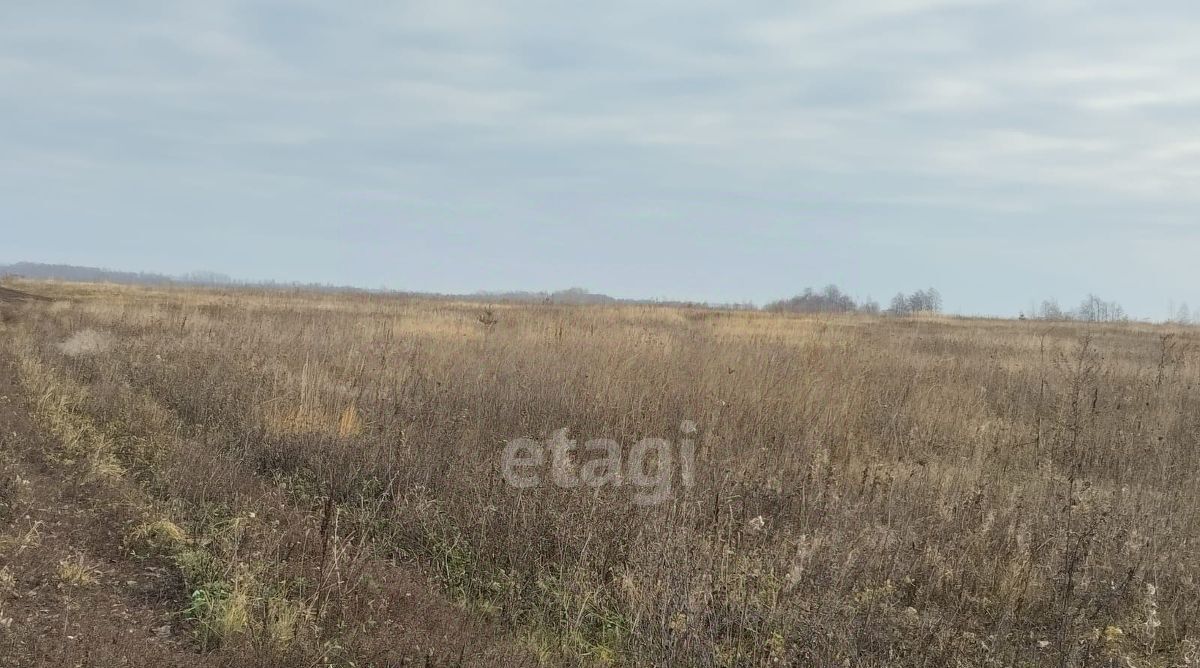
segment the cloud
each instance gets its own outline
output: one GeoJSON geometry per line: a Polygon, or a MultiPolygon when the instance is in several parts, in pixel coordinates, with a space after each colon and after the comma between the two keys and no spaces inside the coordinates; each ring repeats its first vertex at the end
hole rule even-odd
{"type": "MultiPolygon", "coordinates": [[[[278,205],[317,229],[319,216],[351,211],[383,225],[385,220],[522,230],[560,216],[583,237],[607,221],[648,220],[667,230],[686,217],[699,235],[722,239],[753,227],[772,240],[821,237],[847,246],[901,225],[922,234],[952,228],[989,232],[1003,219],[1017,239],[1027,230],[1108,221],[1186,221],[1199,212],[1200,151],[1192,139],[1200,128],[1199,9],[1181,1],[1134,8],[1113,1],[853,0],[804,4],[622,1],[593,6],[544,2],[286,3],[216,1],[196,4],[115,2],[60,11],[43,4],[11,4],[0,11],[0,119],[10,131],[0,137],[9,213],[48,217],[45,201],[59,193],[90,193],[92,206],[107,207],[134,221],[160,216],[201,193],[223,213],[259,217],[278,205]],[[134,183],[157,188],[161,202],[132,209],[134,183]],[[826,232],[851,220],[853,232],[826,232]]],[[[628,241],[652,249],[669,245],[648,228],[628,241]]]]}

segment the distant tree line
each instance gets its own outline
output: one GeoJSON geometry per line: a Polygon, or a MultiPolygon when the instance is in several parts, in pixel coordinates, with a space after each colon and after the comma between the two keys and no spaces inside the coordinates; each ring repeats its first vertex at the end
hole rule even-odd
{"type": "Polygon", "coordinates": [[[545,303],[550,304],[615,304],[618,300],[610,296],[591,292],[584,288],[574,287],[568,289],[551,292],[512,291],[502,292],[481,291],[474,294],[473,297],[491,302],[545,303]]]}
{"type": "MultiPolygon", "coordinates": [[[[383,288],[375,290],[346,286],[294,282],[258,281],[241,281],[216,272],[195,272],[179,276],[145,272],[131,272],[72,265],[21,262],[13,264],[0,264],[0,278],[15,277],[91,282],[109,282],[126,284],[220,286],[247,288],[307,290],[334,293],[382,294],[441,299],[463,299],[475,301],[559,304],[626,304],[745,310],[755,310],[755,305],[748,303],[716,304],[655,299],[621,299],[579,288],[573,288],[551,292],[481,292],[470,295],[408,292],[383,288]]],[[[941,313],[943,309],[942,297],[935,288],[895,294],[886,309],[870,298],[860,301],[841,290],[837,285],[831,284],[820,289],[808,288],[793,297],[772,302],[762,308],[767,311],[799,313],[856,313],[904,316],[925,313],[941,313]]],[[[1119,303],[1090,294],[1075,308],[1062,308],[1057,300],[1048,299],[1032,306],[1019,317],[1051,321],[1118,322],[1129,320],[1129,316],[1119,303]]],[[[1178,324],[1194,324],[1196,320],[1187,304],[1169,305],[1166,322],[1178,324]]]]}
{"type": "Polygon", "coordinates": [[[940,313],[943,307],[941,295],[934,287],[926,290],[919,290],[911,294],[898,293],[893,297],[888,310],[889,315],[909,315],[921,313],[940,313]]]}
{"type": "Polygon", "coordinates": [[[14,264],[0,265],[0,274],[16,276],[37,280],[58,280],[82,282],[107,282],[120,284],[153,285],[185,284],[192,285],[228,285],[234,282],[229,276],[213,272],[195,272],[181,276],[171,276],[159,273],[119,271],[107,269],[73,265],[20,262],[14,264]]]}
{"type": "Polygon", "coordinates": [[[1121,305],[1115,301],[1108,301],[1090,293],[1075,309],[1063,309],[1055,299],[1044,300],[1035,310],[1033,317],[1042,320],[1070,320],[1088,322],[1123,322],[1129,319],[1127,314],[1121,305]]]}
{"type": "MultiPolygon", "coordinates": [[[[858,313],[877,314],[883,312],[879,304],[869,298],[860,303],[835,285],[831,284],[821,289],[807,288],[801,293],[790,298],[769,303],[763,308],[768,311],[798,313],[858,313]]],[[[934,287],[926,290],[919,290],[911,294],[897,293],[885,313],[899,316],[923,313],[941,313],[943,305],[941,295],[934,287]]]]}
{"type": "Polygon", "coordinates": [[[807,288],[801,293],[790,298],[777,301],[767,304],[764,308],[769,311],[803,313],[844,313],[857,311],[861,308],[855,299],[841,291],[838,286],[831,284],[819,291],[812,288],[807,288]]]}
{"type": "Polygon", "coordinates": [[[595,304],[621,304],[738,310],[758,310],[752,303],[714,303],[657,299],[630,299],[616,298],[577,287],[550,292],[513,291],[509,292],[479,292],[472,294],[459,294],[403,291],[385,288],[371,289],[351,286],[265,280],[248,281],[235,279],[220,273],[200,271],[177,276],[156,273],[119,271],[85,266],[22,262],[13,264],[0,264],[0,277],[19,277],[37,280],[56,280],[143,285],[170,285],[311,291],[334,294],[373,294],[433,299],[448,299],[492,303],[523,303],[572,305],[595,304]]]}

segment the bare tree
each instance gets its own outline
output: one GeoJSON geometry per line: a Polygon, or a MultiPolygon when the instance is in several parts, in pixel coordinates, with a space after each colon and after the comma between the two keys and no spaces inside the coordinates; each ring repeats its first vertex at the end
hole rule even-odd
{"type": "Polygon", "coordinates": [[[941,313],[943,306],[943,302],[940,293],[936,288],[930,287],[926,292],[928,303],[928,311],[935,313],[941,313]]]}
{"type": "Polygon", "coordinates": [[[908,313],[939,313],[942,308],[942,299],[940,294],[934,287],[927,290],[919,290],[908,296],[905,300],[908,313]]]}
{"type": "Polygon", "coordinates": [[[1047,299],[1043,300],[1037,312],[1037,318],[1044,320],[1064,320],[1069,318],[1069,314],[1063,311],[1056,299],[1047,299]]]}
{"type": "Polygon", "coordinates": [[[1078,319],[1087,322],[1114,322],[1125,321],[1127,317],[1122,307],[1116,301],[1106,301],[1093,294],[1089,294],[1080,305],[1076,313],[1078,319]]]}
{"type": "Polygon", "coordinates": [[[1184,302],[1176,309],[1172,308],[1169,320],[1169,322],[1186,325],[1192,323],[1192,318],[1188,304],[1184,302]]]}

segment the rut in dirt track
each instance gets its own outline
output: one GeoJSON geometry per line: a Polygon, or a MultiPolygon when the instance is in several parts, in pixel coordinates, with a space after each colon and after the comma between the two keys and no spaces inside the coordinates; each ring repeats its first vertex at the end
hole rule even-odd
{"type": "Polygon", "coordinates": [[[45,302],[52,301],[48,298],[8,288],[0,287],[0,303],[16,303],[36,301],[45,302]]]}
{"type": "MultiPolygon", "coordinates": [[[[123,540],[145,517],[139,517],[118,490],[88,483],[84,474],[52,456],[62,445],[33,421],[13,356],[0,347],[0,668],[45,666],[149,668],[153,667],[290,665],[232,647],[202,653],[192,638],[190,624],[179,612],[187,606],[185,588],[178,571],[169,561],[133,558],[123,540]]],[[[537,662],[521,648],[513,646],[493,628],[471,618],[432,590],[420,574],[392,567],[375,574],[378,585],[395,594],[381,614],[381,650],[390,660],[361,665],[489,666],[493,665],[534,666],[537,662]]]]}
{"type": "Polygon", "coordinates": [[[122,549],[121,530],[135,519],[67,477],[43,456],[52,446],[30,420],[15,383],[15,369],[11,359],[0,353],[0,592],[0,666],[191,666],[212,665],[174,634],[177,583],[169,568],[130,561],[122,549]],[[73,565],[79,565],[78,579],[70,579],[73,565]]]}

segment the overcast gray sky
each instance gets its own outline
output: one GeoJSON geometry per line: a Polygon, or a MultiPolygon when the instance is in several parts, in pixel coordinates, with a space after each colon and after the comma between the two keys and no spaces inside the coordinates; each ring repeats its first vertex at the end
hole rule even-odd
{"type": "Polygon", "coordinates": [[[897,0],[814,2],[337,2],[110,2],[2,2],[0,21],[0,261],[49,261],[177,273],[204,269],[246,278],[275,278],[437,291],[561,288],[576,285],[621,296],[764,301],[830,282],[885,303],[893,292],[936,285],[955,311],[1011,315],[1047,295],[1075,304],[1088,290],[1121,302],[1136,316],[1162,318],[1169,302],[1200,300],[1200,2],[897,0]]]}

